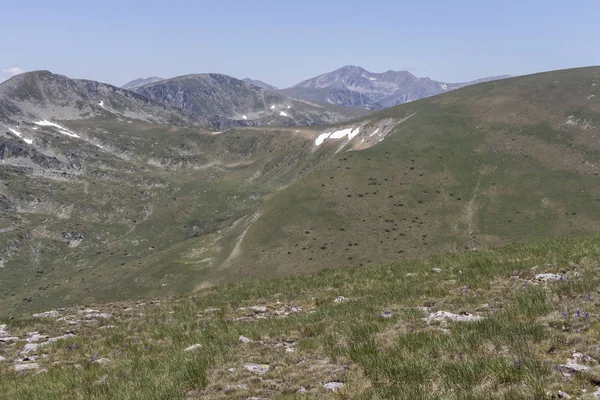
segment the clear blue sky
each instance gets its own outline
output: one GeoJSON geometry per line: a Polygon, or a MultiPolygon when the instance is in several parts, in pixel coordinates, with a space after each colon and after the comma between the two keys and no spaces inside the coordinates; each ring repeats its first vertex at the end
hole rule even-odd
{"type": "MultiPolygon", "coordinates": [[[[497,74],[521,74],[564,68],[600,64],[600,0],[431,0],[409,1],[398,0],[344,1],[316,0],[198,0],[194,1],[82,0],[6,0],[0,5],[1,21],[0,71],[17,68],[27,71],[45,69],[75,78],[85,78],[120,85],[134,78],[152,76],[171,77],[188,73],[219,72],[240,78],[251,77],[282,87],[349,64],[358,65],[374,72],[389,70],[411,70],[414,74],[448,82],[465,81],[497,74]]],[[[3,71],[4,77],[20,70],[3,71]]]]}

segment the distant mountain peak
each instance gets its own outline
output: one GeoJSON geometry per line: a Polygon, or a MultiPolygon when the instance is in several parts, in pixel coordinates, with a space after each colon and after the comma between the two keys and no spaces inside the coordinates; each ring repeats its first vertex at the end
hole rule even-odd
{"type": "Polygon", "coordinates": [[[274,86],[264,82],[263,81],[249,78],[246,78],[242,80],[253,85],[261,88],[265,90],[273,91],[278,90],[278,88],[274,86]]]}
{"type": "Polygon", "coordinates": [[[322,74],[281,91],[286,95],[305,100],[342,106],[359,107],[370,109],[381,109],[435,95],[475,83],[504,78],[505,76],[500,77],[484,78],[477,81],[464,83],[450,83],[440,82],[427,78],[419,78],[408,71],[398,71],[390,70],[380,73],[370,72],[359,66],[348,65],[328,73],[322,74]]]}
{"type": "Polygon", "coordinates": [[[247,79],[243,81],[227,75],[212,73],[186,75],[172,78],[160,82],[149,84],[133,89],[133,91],[147,98],[185,110],[199,117],[207,119],[210,125],[218,129],[224,129],[234,126],[250,126],[275,124],[286,125],[309,125],[333,123],[349,119],[356,115],[362,114],[362,110],[353,109],[345,110],[334,107],[325,107],[288,98],[272,90],[267,90],[247,79]]]}
{"type": "Polygon", "coordinates": [[[146,78],[139,78],[128,82],[121,86],[121,88],[129,90],[148,84],[159,82],[163,80],[164,80],[164,78],[156,77],[150,77],[146,78]]]}

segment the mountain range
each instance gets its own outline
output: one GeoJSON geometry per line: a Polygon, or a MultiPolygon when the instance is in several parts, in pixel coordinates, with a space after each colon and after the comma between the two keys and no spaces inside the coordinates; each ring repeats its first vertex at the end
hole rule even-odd
{"type": "Polygon", "coordinates": [[[192,125],[206,122],[202,118],[191,115],[180,109],[147,98],[133,92],[102,83],[86,80],[76,80],[46,71],[34,71],[15,76],[0,85],[0,119],[5,124],[31,124],[36,121],[49,119],[64,120],[87,119],[109,114],[117,118],[130,118],[144,121],[176,125],[192,125]]]}
{"type": "Polygon", "coordinates": [[[74,80],[42,70],[17,76],[0,85],[0,301],[3,310],[31,310],[73,304],[209,290],[215,285],[249,279],[304,273],[328,267],[355,267],[411,259],[433,254],[479,250],[516,242],[597,232],[600,215],[598,180],[600,160],[596,139],[600,122],[600,68],[592,67],[544,73],[476,84],[375,112],[350,116],[344,108],[294,100],[233,78],[215,74],[192,75],[141,86],[134,92],[91,81],[74,80]],[[326,125],[282,125],[285,117],[271,114],[299,108],[307,122],[328,121],[335,109],[350,119],[326,125]],[[222,114],[223,121],[255,121],[256,125],[227,127],[217,132],[212,117],[222,114]]]}
{"type": "Polygon", "coordinates": [[[334,104],[343,106],[360,107],[375,110],[386,108],[453,90],[476,83],[507,78],[509,75],[485,78],[465,83],[447,83],[435,81],[428,78],[418,78],[407,71],[389,71],[382,73],[373,73],[356,66],[346,66],[335,71],[323,74],[311,79],[306,80],[279,92],[288,96],[321,103],[334,104]]]}
{"type": "MultiPolygon", "coordinates": [[[[374,73],[357,66],[346,66],[339,69],[301,82],[289,88],[280,90],[276,87],[262,81],[246,78],[243,81],[269,92],[277,91],[280,95],[291,98],[321,104],[376,110],[382,109],[442,93],[469,85],[488,81],[508,78],[511,75],[505,75],[483,78],[468,82],[458,83],[448,83],[431,80],[430,78],[418,78],[408,71],[389,71],[382,73],[374,73]]],[[[126,89],[141,91],[141,86],[161,82],[165,79],[153,77],[137,79],[121,86],[126,89]]],[[[224,76],[217,74],[198,74],[173,79],[191,83],[190,77],[224,76]]],[[[181,96],[182,85],[178,88],[181,96]]],[[[161,100],[158,95],[156,99],[161,100]]]]}
{"type": "Polygon", "coordinates": [[[254,84],[221,74],[193,74],[174,78],[133,88],[132,90],[152,100],[173,106],[209,120],[211,125],[219,129],[234,126],[257,125],[310,125],[340,122],[367,113],[363,110],[338,107],[289,98],[277,92],[266,90],[254,84]]]}

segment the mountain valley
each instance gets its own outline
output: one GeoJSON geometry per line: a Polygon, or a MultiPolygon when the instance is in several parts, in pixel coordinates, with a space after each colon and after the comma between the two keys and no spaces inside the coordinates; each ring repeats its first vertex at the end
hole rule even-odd
{"type": "MultiPolygon", "coordinates": [[[[303,273],[331,267],[357,266],[418,258],[424,255],[477,250],[515,242],[594,233],[600,216],[598,154],[594,136],[598,130],[600,72],[596,67],[545,73],[475,85],[330,126],[235,127],[221,132],[201,127],[194,109],[176,114],[176,108],[111,88],[99,97],[84,95],[41,108],[26,107],[28,97],[2,96],[4,129],[0,144],[1,265],[0,301],[12,310],[34,310],[62,305],[199,291],[212,286],[247,279],[303,273]]],[[[17,83],[31,86],[27,75],[0,85],[0,93],[12,93],[17,83]]],[[[39,99],[62,99],[43,90],[30,90],[37,106],[39,99]]]]}

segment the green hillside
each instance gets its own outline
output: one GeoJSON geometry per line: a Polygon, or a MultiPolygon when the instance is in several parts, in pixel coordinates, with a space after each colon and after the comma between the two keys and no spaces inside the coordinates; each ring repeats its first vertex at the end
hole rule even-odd
{"type": "Polygon", "coordinates": [[[221,133],[137,122],[106,113],[93,119],[60,122],[82,137],[77,139],[58,134],[51,128],[24,124],[19,128],[36,140],[33,148],[11,135],[0,136],[0,255],[0,314],[101,301],[168,295],[205,290],[216,284],[314,271],[330,267],[362,266],[413,259],[432,254],[469,251],[508,244],[598,232],[600,217],[599,161],[600,67],[551,72],[480,84],[372,114],[360,120],[330,127],[233,129],[221,133]],[[324,132],[356,128],[361,133],[341,150],[340,141],[328,140],[316,147],[314,140],[324,132]]]}
{"type": "Polygon", "coordinates": [[[11,399],[238,399],[261,398],[284,399],[548,399],[565,398],[596,399],[600,392],[599,348],[600,322],[598,314],[600,239],[599,235],[527,245],[512,245],[500,250],[469,252],[431,257],[416,261],[379,266],[330,270],[294,277],[261,280],[209,289],[195,296],[109,303],[56,310],[46,316],[0,319],[0,394],[11,399]]]}
{"type": "Polygon", "coordinates": [[[250,227],[242,244],[239,262],[232,264],[219,279],[238,279],[240,270],[252,275],[267,276],[307,271],[323,268],[411,259],[433,253],[462,251],[500,246],[509,243],[597,232],[600,220],[600,146],[596,137],[600,132],[600,67],[546,73],[475,85],[439,96],[392,108],[371,117],[370,121],[411,117],[401,123],[382,141],[365,150],[340,152],[329,162],[270,198],[263,206],[260,218],[250,227]]]}

